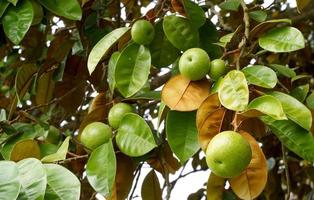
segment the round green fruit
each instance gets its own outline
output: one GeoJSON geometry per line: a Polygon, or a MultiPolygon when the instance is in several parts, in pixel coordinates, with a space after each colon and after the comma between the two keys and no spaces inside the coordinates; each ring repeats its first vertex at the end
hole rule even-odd
{"type": "Polygon", "coordinates": [[[239,134],[233,131],[224,131],[214,136],[207,147],[206,154],[206,161],[208,166],[212,171],[216,175],[226,178],[231,178],[240,175],[243,170],[248,166],[251,160],[252,156],[252,151],[250,145],[246,140],[246,139],[239,134]]]}
{"type": "Polygon", "coordinates": [[[132,106],[128,104],[124,103],[117,103],[111,108],[108,115],[108,119],[109,125],[115,129],[117,129],[118,128],[121,121],[125,114],[133,112],[134,110],[132,106]]]}
{"type": "Polygon", "coordinates": [[[133,41],[137,43],[143,45],[149,45],[154,38],[155,32],[153,25],[149,22],[145,20],[137,20],[133,25],[131,29],[131,36],[133,41]]]}
{"type": "Polygon", "coordinates": [[[103,123],[99,122],[93,122],[85,127],[81,134],[80,139],[81,143],[88,148],[92,150],[93,150],[99,146],[109,141],[109,140],[112,136],[112,128],[107,125],[103,123]]]}
{"type": "Polygon", "coordinates": [[[199,80],[204,78],[208,72],[210,67],[210,59],[207,53],[203,50],[199,48],[192,48],[184,52],[179,61],[179,70],[182,75],[187,78],[193,81],[199,80]]]}
{"type": "Polygon", "coordinates": [[[218,80],[219,78],[225,74],[226,70],[225,61],[221,59],[216,59],[212,61],[211,61],[210,65],[210,69],[209,73],[210,77],[214,80],[218,80]]]}

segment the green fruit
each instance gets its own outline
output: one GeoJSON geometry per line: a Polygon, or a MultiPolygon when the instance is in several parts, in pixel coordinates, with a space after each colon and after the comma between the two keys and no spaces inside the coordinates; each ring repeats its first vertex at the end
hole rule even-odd
{"type": "Polygon", "coordinates": [[[124,103],[117,103],[119,104],[115,104],[110,110],[108,115],[108,119],[109,125],[115,129],[116,129],[120,126],[119,125],[125,114],[133,112],[134,110],[132,106],[128,104],[124,103]]]}
{"type": "Polygon", "coordinates": [[[226,70],[225,61],[221,59],[216,59],[212,61],[211,61],[210,65],[210,69],[209,74],[211,78],[211,79],[216,80],[217,80],[222,76],[225,74],[226,70]]]}
{"type": "Polygon", "coordinates": [[[192,48],[184,52],[179,61],[179,70],[182,75],[187,78],[194,81],[199,80],[204,78],[208,72],[210,67],[209,63],[210,59],[207,53],[203,50],[199,48],[192,48]]]}
{"type": "Polygon", "coordinates": [[[206,161],[208,166],[212,171],[216,175],[227,178],[231,178],[240,175],[243,170],[247,167],[251,160],[252,156],[252,151],[250,145],[246,140],[246,139],[239,134],[233,131],[225,131],[218,134],[212,139],[207,147],[206,154],[206,161]]]}
{"type": "Polygon", "coordinates": [[[60,133],[59,129],[55,128],[57,127],[51,126],[50,125],[49,129],[46,139],[47,142],[54,144],[58,144],[60,140],[60,133]]]}
{"type": "Polygon", "coordinates": [[[155,33],[153,25],[149,22],[145,20],[137,20],[133,25],[131,30],[131,34],[133,41],[139,44],[144,45],[150,44],[151,42],[154,38],[155,33]]]}
{"type": "Polygon", "coordinates": [[[103,123],[99,122],[93,122],[85,127],[81,134],[80,139],[81,143],[88,148],[92,150],[93,150],[99,146],[109,141],[109,140],[112,136],[112,128],[107,125],[103,123]]]}

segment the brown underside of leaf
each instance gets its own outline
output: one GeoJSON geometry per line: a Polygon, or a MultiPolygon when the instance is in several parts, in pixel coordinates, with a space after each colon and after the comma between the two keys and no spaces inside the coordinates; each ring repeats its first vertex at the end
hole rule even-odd
{"type": "Polygon", "coordinates": [[[19,142],[15,144],[13,148],[9,159],[16,162],[26,158],[31,158],[29,157],[40,159],[40,149],[38,144],[37,141],[31,139],[27,140],[24,140],[19,142]]]}
{"type": "Polygon", "coordinates": [[[174,10],[175,11],[182,15],[185,15],[186,14],[185,11],[183,4],[178,0],[171,0],[171,3],[172,7],[174,10]]]}
{"type": "Polygon", "coordinates": [[[253,199],[259,196],[264,189],[267,181],[267,176],[268,172],[266,159],[262,150],[259,146],[256,140],[249,134],[243,131],[240,131],[241,135],[249,142],[252,150],[252,159],[250,163],[247,168],[243,171],[241,175],[230,179],[229,180],[230,185],[235,194],[242,199],[249,200],[253,199]]]}
{"type": "Polygon", "coordinates": [[[223,199],[223,194],[225,183],[226,180],[223,178],[218,176],[213,173],[211,173],[208,180],[207,185],[207,200],[219,200],[223,199]]]}
{"type": "MultiPolygon", "coordinates": [[[[50,101],[52,100],[55,86],[55,84],[52,78],[53,76],[53,72],[55,71],[49,71],[51,72],[44,73],[38,80],[36,94],[35,100],[37,105],[42,105],[46,104],[50,101]]],[[[41,109],[43,111],[48,108],[47,107],[45,107],[41,109]]]]}
{"type": "Polygon", "coordinates": [[[226,109],[224,108],[219,108],[208,114],[206,118],[203,123],[204,124],[201,124],[199,129],[198,130],[198,140],[203,151],[206,151],[206,149],[211,139],[217,134],[221,131],[221,128],[226,111],[226,109]]]}
{"type": "Polygon", "coordinates": [[[134,176],[133,173],[135,169],[135,164],[131,158],[121,153],[116,154],[117,162],[117,168],[115,182],[113,189],[112,196],[107,200],[124,200],[127,196],[131,188],[134,176]]]}
{"type": "Polygon", "coordinates": [[[257,118],[245,118],[239,125],[238,129],[241,130],[251,133],[254,137],[259,138],[261,138],[267,135],[266,128],[265,124],[259,119],[257,118]]]}
{"type": "Polygon", "coordinates": [[[218,93],[213,93],[215,94],[210,94],[202,103],[197,111],[196,118],[196,125],[198,129],[199,129],[201,125],[202,125],[209,114],[215,110],[221,107],[221,105],[218,97],[218,93]]]}
{"type": "Polygon", "coordinates": [[[202,102],[206,99],[209,94],[210,87],[210,83],[205,79],[198,81],[191,81],[187,79],[181,75],[177,75],[170,79],[165,85],[162,91],[161,96],[162,100],[170,109],[180,111],[192,111],[198,109],[202,102]]]}
{"type": "Polygon", "coordinates": [[[162,194],[159,181],[158,182],[158,178],[154,170],[151,170],[147,175],[144,180],[142,185],[141,192],[141,196],[143,200],[162,200],[162,194]]]}

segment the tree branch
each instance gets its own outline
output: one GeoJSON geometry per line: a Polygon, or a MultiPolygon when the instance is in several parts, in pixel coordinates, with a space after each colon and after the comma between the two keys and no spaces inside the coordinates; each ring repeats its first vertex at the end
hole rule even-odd
{"type": "Polygon", "coordinates": [[[153,90],[163,85],[164,84],[171,78],[172,74],[173,73],[169,72],[161,76],[154,77],[151,81],[150,85],[150,89],[153,90]]]}
{"type": "Polygon", "coordinates": [[[282,143],[281,149],[282,147],[282,156],[284,164],[285,170],[284,168],[285,172],[286,181],[287,189],[287,195],[286,200],[289,200],[290,198],[290,178],[288,164],[286,152],[286,150],[283,144],[282,143]]]}

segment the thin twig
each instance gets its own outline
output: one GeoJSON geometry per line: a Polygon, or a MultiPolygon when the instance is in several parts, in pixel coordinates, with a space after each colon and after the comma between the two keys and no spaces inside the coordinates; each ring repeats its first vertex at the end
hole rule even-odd
{"type": "Polygon", "coordinates": [[[287,195],[286,200],[289,200],[290,198],[290,178],[288,164],[287,159],[286,150],[283,144],[282,145],[282,156],[284,164],[285,170],[286,183],[287,187],[287,195]]]}
{"type": "Polygon", "coordinates": [[[65,159],[66,160],[57,161],[54,163],[61,164],[62,164],[74,161],[74,160],[78,160],[88,158],[89,155],[87,154],[83,155],[80,155],[73,157],[65,159]]]}
{"type": "Polygon", "coordinates": [[[131,193],[130,192],[129,200],[132,200],[134,193],[138,183],[141,172],[142,166],[144,164],[140,164],[137,168],[135,174],[136,175],[137,175],[136,179],[135,180],[134,186],[131,193]]]}

